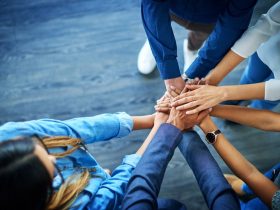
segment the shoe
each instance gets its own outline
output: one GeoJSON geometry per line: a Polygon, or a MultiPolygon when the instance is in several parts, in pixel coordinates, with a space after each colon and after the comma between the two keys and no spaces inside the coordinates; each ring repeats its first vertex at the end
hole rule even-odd
{"type": "Polygon", "coordinates": [[[148,40],[146,40],[145,44],[144,44],[139,53],[138,57],[138,61],[137,63],[139,72],[143,74],[148,74],[152,73],[156,66],[156,61],[152,53],[148,40]]]}
{"type": "Polygon", "coordinates": [[[183,44],[184,60],[184,71],[188,69],[189,67],[193,62],[196,58],[198,54],[198,53],[197,49],[196,51],[192,51],[188,49],[188,40],[186,39],[185,38],[183,44]]]}

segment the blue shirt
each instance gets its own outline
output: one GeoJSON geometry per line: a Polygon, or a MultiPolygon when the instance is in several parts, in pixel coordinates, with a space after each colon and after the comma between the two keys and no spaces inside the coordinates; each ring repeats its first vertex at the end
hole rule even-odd
{"type": "Polygon", "coordinates": [[[163,79],[169,79],[181,76],[177,60],[177,50],[176,43],[171,26],[171,22],[169,13],[172,13],[182,19],[194,22],[203,23],[217,23],[214,29],[199,52],[199,55],[186,72],[187,76],[191,78],[198,77],[204,77],[211,69],[215,67],[225,54],[235,42],[243,33],[247,28],[250,21],[254,6],[258,0],[227,0],[142,0],[141,9],[142,21],[154,56],[157,62],[157,66],[163,79]]]}
{"type": "MultiPolygon", "coordinates": [[[[90,153],[82,149],[78,149],[64,158],[57,159],[57,165],[62,171],[63,177],[66,179],[75,173],[79,173],[86,169],[90,171],[91,177],[87,186],[79,195],[72,205],[70,209],[99,209],[97,210],[106,209],[119,209],[121,203],[123,198],[127,183],[131,176],[132,171],[136,166],[141,156],[135,154],[126,156],[121,163],[113,172],[111,176],[106,173],[90,153]]],[[[43,136],[67,136],[82,139],[85,144],[89,144],[99,141],[105,141],[114,138],[119,138],[127,135],[131,132],[133,125],[133,121],[131,117],[125,113],[118,113],[116,114],[104,114],[91,117],[86,117],[78,118],[62,121],[50,119],[45,119],[22,122],[10,122],[5,124],[0,127],[0,142],[20,136],[28,136],[36,134],[43,136]]],[[[58,176],[54,178],[53,185],[58,190],[60,181],[58,176]]],[[[50,152],[61,152],[66,150],[66,148],[55,148],[50,150],[50,152]]]]}

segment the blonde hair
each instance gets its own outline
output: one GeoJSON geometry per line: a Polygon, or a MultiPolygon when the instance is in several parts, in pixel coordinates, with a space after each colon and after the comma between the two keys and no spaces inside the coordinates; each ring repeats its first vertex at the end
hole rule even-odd
{"type": "MultiPolygon", "coordinates": [[[[58,191],[53,193],[51,197],[50,201],[47,207],[48,210],[64,210],[68,209],[75,200],[79,194],[86,186],[87,185],[90,178],[90,174],[88,170],[85,170],[85,171],[79,174],[75,174],[71,176],[66,180],[64,184],[61,185],[58,191]]],[[[71,148],[61,153],[53,153],[51,154],[58,158],[62,158],[70,154],[79,148],[82,143],[80,139],[76,138],[72,138],[63,136],[59,136],[55,137],[50,137],[43,139],[44,144],[49,148],[61,147],[66,146],[71,146],[71,148]]]]}

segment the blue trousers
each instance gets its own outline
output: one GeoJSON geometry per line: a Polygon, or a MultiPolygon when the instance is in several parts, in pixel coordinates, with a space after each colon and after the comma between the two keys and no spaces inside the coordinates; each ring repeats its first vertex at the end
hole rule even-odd
{"type": "MultiPolygon", "coordinates": [[[[274,75],[270,68],[265,64],[261,61],[256,52],[249,58],[248,64],[241,78],[240,83],[241,84],[251,84],[255,83],[264,82],[274,78],[274,75]]],[[[253,108],[260,109],[265,109],[270,110],[274,108],[280,101],[275,101],[257,100],[253,100],[251,104],[249,105],[253,108]]]]}

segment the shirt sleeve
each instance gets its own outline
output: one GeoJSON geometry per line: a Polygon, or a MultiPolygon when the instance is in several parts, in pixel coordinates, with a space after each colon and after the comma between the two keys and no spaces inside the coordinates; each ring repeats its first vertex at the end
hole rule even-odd
{"type": "Polygon", "coordinates": [[[169,124],[163,124],[158,130],[153,139],[149,145],[140,161],[133,173],[131,178],[128,184],[127,189],[122,205],[122,210],[143,209],[147,210],[157,209],[157,199],[166,168],[174,153],[175,149],[181,140],[182,136],[181,131],[175,127],[169,124]]]}
{"type": "Polygon", "coordinates": [[[200,77],[205,77],[211,69],[213,69],[229,50],[236,41],[243,33],[247,28],[249,24],[252,14],[254,6],[257,1],[255,0],[250,0],[246,1],[240,0],[230,0],[226,8],[219,17],[213,32],[210,35],[201,49],[197,58],[187,70],[185,73],[190,78],[200,77]]]}
{"type": "Polygon", "coordinates": [[[274,6],[270,8],[267,14],[263,14],[258,20],[256,24],[248,29],[242,36],[234,45],[231,49],[233,51],[237,54],[244,58],[246,58],[250,56],[257,50],[260,45],[266,41],[280,30],[280,2],[279,2],[274,5],[274,6]]]}
{"type": "Polygon", "coordinates": [[[280,100],[280,80],[276,79],[272,79],[266,82],[265,83],[265,100],[273,101],[280,100]]]}
{"type": "Polygon", "coordinates": [[[177,48],[175,38],[171,26],[171,22],[169,14],[170,1],[162,1],[146,0],[142,0],[141,9],[141,13],[143,25],[149,41],[152,51],[157,63],[157,68],[158,68],[162,79],[169,79],[178,77],[181,75],[179,67],[177,60],[177,48]]]}
{"type": "Polygon", "coordinates": [[[25,136],[32,135],[36,134],[42,136],[67,136],[84,140],[86,144],[95,142],[108,140],[115,137],[122,137],[129,134],[133,127],[133,121],[131,117],[126,113],[122,112],[123,113],[109,114],[104,114],[98,115],[91,117],[86,117],[76,118],[68,120],[63,121],[50,119],[44,119],[22,122],[13,122],[7,123],[0,127],[0,131],[1,135],[0,140],[7,140],[13,138],[17,136],[25,136]]]}
{"type": "Polygon", "coordinates": [[[209,209],[212,210],[222,210],[220,209],[229,210],[235,210],[240,209],[239,202],[235,193],[224,177],[222,172],[219,166],[204,143],[202,141],[197,133],[193,131],[185,133],[184,132],[183,139],[178,146],[182,154],[188,163],[195,177],[209,209]]]}
{"type": "Polygon", "coordinates": [[[100,210],[107,209],[119,209],[119,205],[120,206],[124,196],[127,185],[128,182],[131,177],[132,172],[138,163],[139,159],[142,157],[136,154],[132,154],[134,155],[127,155],[123,160],[122,164],[116,168],[113,172],[111,177],[106,180],[102,183],[94,197],[89,204],[88,204],[86,209],[96,209],[100,210]]]}

